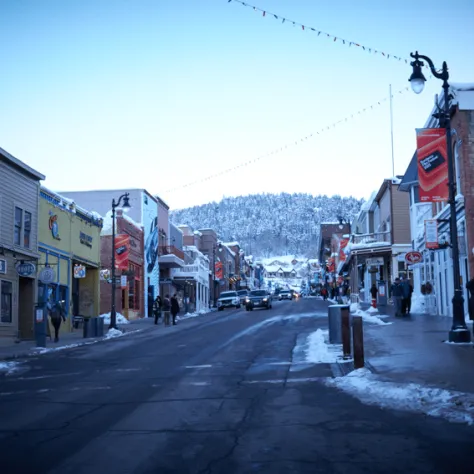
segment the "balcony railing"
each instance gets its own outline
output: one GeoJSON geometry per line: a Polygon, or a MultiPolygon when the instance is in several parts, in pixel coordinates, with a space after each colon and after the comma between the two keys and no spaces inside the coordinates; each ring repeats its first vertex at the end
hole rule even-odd
{"type": "Polygon", "coordinates": [[[174,255],[184,261],[184,252],[181,250],[173,246],[159,246],[158,249],[158,254],[159,256],[170,255],[174,255]]]}
{"type": "Polygon", "coordinates": [[[391,243],[391,231],[383,231],[385,232],[380,232],[365,234],[353,234],[351,237],[351,242],[354,244],[369,244],[377,242],[382,242],[391,243]]]}

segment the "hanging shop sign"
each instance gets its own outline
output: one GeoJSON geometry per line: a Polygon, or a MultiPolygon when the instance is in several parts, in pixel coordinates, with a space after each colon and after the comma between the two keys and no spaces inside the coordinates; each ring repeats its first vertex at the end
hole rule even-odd
{"type": "Polygon", "coordinates": [[[424,220],[425,226],[425,245],[427,249],[435,249],[439,248],[438,233],[438,223],[436,219],[424,220]]]}
{"type": "Polygon", "coordinates": [[[223,263],[221,262],[216,262],[215,265],[215,277],[218,281],[219,280],[223,279],[223,263]]]}
{"type": "Polygon", "coordinates": [[[86,267],[83,265],[76,264],[75,266],[74,264],[74,278],[85,278],[86,276],[86,267]]]}
{"type": "Polygon", "coordinates": [[[50,267],[44,267],[40,272],[38,276],[38,278],[42,283],[47,284],[54,282],[56,277],[54,269],[50,267]]]}
{"type": "Polygon", "coordinates": [[[369,266],[382,266],[384,265],[384,261],[383,257],[375,257],[373,258],[367,258],[366,261],[366,265],[369,266]]]}
{"type": "Polygon", "coordinates": [[[0,259],[0,274],[6,274],[7,272],[7,263],[5,259],[0,259]]]}
{"type": "Polygon", "coordinates": [[[128,270],[129,261],[130,243],[130,236],[127,234],[120,234],[115,236],[115,265],[117,269],[122,270],[128,270]]]}
{"type": "Polygon", "coordinates": [[[24,277],[31,277],[35,275],[36,273],[36,265],[30,262],[23,262],[19,261],[15,266],[17,272],[19,276],[24,277]]]}
{"type": "Polygon", "coordinates": [[[422,262],[423,258],[422,254],[420,252],[416,251],[407,252],[405,256],[405,262],[410,265],[422,262]]]}
{"type": "Polygon", "coordinates": [[[419,187],[419,196],[421,202],[436,202],[447,201],[449,196],[448,177],[447,142],[445,128],[438,128],[434,129],[417,129],[417,152],[419,187]]]}
{"type": "Polygon", "coordinates": [[[100,281],[109,281],[111,277],[111,274],[109,269],[102,269],[99,274],[100,276],[100,281]]]}

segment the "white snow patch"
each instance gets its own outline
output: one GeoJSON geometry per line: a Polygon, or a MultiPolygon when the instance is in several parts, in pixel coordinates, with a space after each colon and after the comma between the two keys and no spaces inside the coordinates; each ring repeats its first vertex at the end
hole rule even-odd
{"type": "Polygon", "coordinates": [[[393,323],[391,322],[386,322],[379,318],[382,317],[387,317],[387,315],[381,315],[380,317],[372,315],[365,311],[358,309],[357,311],[353,312],[353,316],[361,316],[364,321],[372,324],[383,325],[389,325],[393,323]]]}
{"type": "Polygon", "coordinates": [[[378,309],[371,306],[366,310],[367,313],[372,315],[377,314],[379,313],[378,309]]]}
{"type": "Polygon", "coordinates": [[[124,336],[123,335],[125,334],[123,332],[117,329],[113,328],[110,328],[105,336],[106,340],[107,339],[124,336]]]}
{"type": "Polygon", "coordinates": [[[324,383],[328,386],[335,387],[357,398],[362,402],[369,405],[376,405],[385,408],[421,413],[435,417],[443,418],[451,422],[466,423],[470,425],[474,424],[474,394],[460,392],[425,386],[413,383],[404,384],[381,380],[367,369],[360,369],[352,372],[346,376],[333,379],[325,379],[324,383]]]}
{"type": "MultiPolygon", "coordinates": [[[[120,313],[116,312],[116,323],[119,324],[129,324],[130,322],[127,318],[120,313]]],[[[109,312],[110,313],[105,313],[100,315],[100,317],[104,319],[104,324],[110,324],[111,322],[111,313],[109,312]]]]}
{"type": "Polygon", "coordinates": [[[361,309],[361,307],[359,303],[351,303],[350,306],[350,312],[353,313],[360,309],[361,309]]]}
{"type": "Polygon", "coordinates": [[[187,313],[182,316],[178,316],[177,319],[178,321],[181,320],[198,317],[199,316],[210,313],[212,311],[209,309],[202,309],[197,312],[189,313],[190,312],[187,313]]]}
{"type": "Polygon", "coordinates": [[[20,362],[12,361],[9,361],[5,362],[0,362],[0,373],[6,373],[6,375],[9,375],[14,373],[20,370],[20,362]]]}
{"type": "Polygon", "coordinates": [[[306,358],[309,363],[335,363],[341,354],[341,345],[328,345],[327,342],[328,331],[326,330],[318,329],[308,336],[308,347],[306,351],[306,358]]]}

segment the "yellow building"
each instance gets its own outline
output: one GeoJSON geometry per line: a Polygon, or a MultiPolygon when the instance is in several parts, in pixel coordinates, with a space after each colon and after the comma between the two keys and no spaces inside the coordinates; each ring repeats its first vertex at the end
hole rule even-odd
{"type": "MultiPolygon", "coordinates": [[[[55,302],[59,301],[63,306],[67,318],[66,323],[61,326],[61,331],[72,331],[74,316],[91,317],[99,316],[100,298],[100,235],[103,221],[98,215],[77,207],[72,201],[42,187],[40,191],[38,249],[40,255],[39,264],[39,270],[49,267],[52,281],[48,284],[49,302],[55,302]]],[[[38,282],[40,286],[44,283],[38,282]]]]}

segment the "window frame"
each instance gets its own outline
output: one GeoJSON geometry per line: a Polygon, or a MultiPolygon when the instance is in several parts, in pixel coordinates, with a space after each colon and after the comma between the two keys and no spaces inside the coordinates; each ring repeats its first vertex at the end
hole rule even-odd
{"type": "Polygon", "coordinates": [[[14,203],[13,222],[13,244],[16,246],[21,247],[22,236],[23,226],[23,219],[24,209],[15,204],[14,203]],[[18,241],[17,243],[16,236],[16,232],[18,227],[17,224],[17,209],[21,212],[20,223],[18,237],[18,241]]]}
{"type": "Polygon", "coordinates": [[[33,214],[29,211],[25,209],[23,212],[23,247],[27,249],[31,249],[31,236],[32,230],[33,214]],[[27,213],[29,216],[29,228],[27,231],[26,224],[26,217],[27,213]],[[26,242],[26,237],[28,231],[28,245],[26,242]]]}
{"type": "Polygon", "coordinates": [[[18,203],[14,202],[13,205],[13,229],[12,242],[15,247],[32,250],[32,238],[34,229],[33,222],[34,218],[34,214],[32,210],[18,203]],[[25,240],[27,233],[25,229],[25,216],[27,213],[30,217],[30,228],[28,231],[28,245],[25,245],[25,240]],[[17,208],[21,211],[21,223],[20,227],[17,226],[16,213],[17,208]],[[19,227],[19,244],[16,238],[16,231],[19,227]]]}

